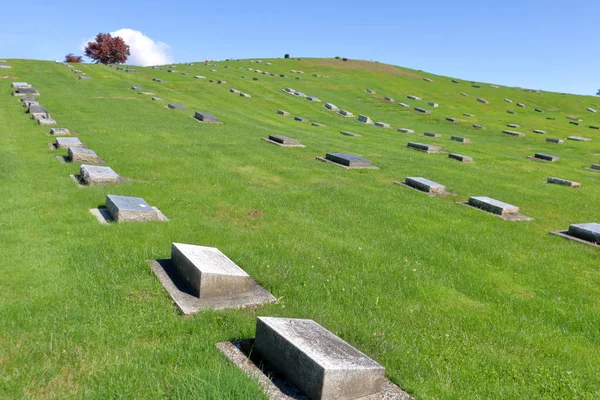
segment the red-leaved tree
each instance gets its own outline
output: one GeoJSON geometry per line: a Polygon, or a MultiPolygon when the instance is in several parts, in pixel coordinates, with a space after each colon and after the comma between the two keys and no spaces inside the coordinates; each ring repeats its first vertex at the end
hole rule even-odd
{"type": "Polygon", "coordinates": [[[84,55],[90,58],[96,63],[108,64],[125,63],[130,53],[130,48],[121,37],[113,37],[108,33],[99,33],[96,37],[94,42],[88,42],[84,55]]]}
{"type": "Polygon", "coordinates": [[[76,56],[72,53],[70,53],[65,56],[65,62],[70,63],[81,63],[82,61],[82,56],[76,56]]]}

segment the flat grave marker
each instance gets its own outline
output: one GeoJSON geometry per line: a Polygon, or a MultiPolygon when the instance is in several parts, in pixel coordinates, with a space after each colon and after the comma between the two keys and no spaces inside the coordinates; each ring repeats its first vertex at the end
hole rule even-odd
{"type": "Polygon", "coordinates": [[[561,231],[549,232],[554,235],[560,236],[567,239],[594,246],[600,248],[600,223],[590,222],[591,223],[571,224],[567,231],[561,231]]]}
{"type": "Polygon", "coordinates": [[[112,168],[105,166],[82,164],[80,167],[80,175],[75,177],[81,184],[90,185],[97,185],[116,184],[128,181],[115,172],[112,168]]]}
{"type": "Polygon", "coordinates": [[[555,177],[548,177],[547,179],[547,183],[555,184],[572,187],[580,187],[581,185],[579,182],[563,179],[555,177]]]}
{"type": "Polygon", "coordinates": [[[456,153],[450,153],[449,156],[450,159],[452,159],[465,163],[473,163],[473,161],[472,157],[456,153]]]}
{"type": "Polygon", "coordinates": [[[410,142],[407,144],[407,148],[420,151],[423,152],[432,154],[436,154],[441,152],[441,147],[433,145],[425,144],[417,142],[410,142]]]}
{"type": "Polygon", "coordinates": [[[172,109],[179,109],[183,110],[187,109],[187,107],[179,104],[171,103],[167,105],[167,108],[172,109]]]}
{"type": "Polygon", "coordinates": [[[463,143],[471,143],[471,140],[468,138],[457,136],[451,136],[451,140],[463,143]]]}
{"type": "Polygon", "coordinates": [[[340,134],[347,136],[354,137],[362,137],[362,135],[358,134],[348,131],[340,131],[340,134]]]}
{"type": "Polygon", "coordinates": [[[398,132],[407,133],[414,133],[414,130],[407,128],[398,128],[397,130],[398,132]]]}
{"type": "Polygon", "coordinates": [[[370,160],[355,155],[344,153],[326,153],[326,157],[316,157],[317,160],[331,163],[335,165],[340,166],[347,169],[378,169],[378,167],[372,165],[370,160]]]}
{"type": "Polygon", "coordinates": [[[289,116],[290,114],[289,112],[282,110],[277,110],[277,114],[285,116],[289,116]]]}
{"type": "Polygon", "coordinates": [[[145,200],[141,198],[108,194],[106,197],[106,208],[90,209],[90,213],[96,217],[100,223],[105,224],[112,222],[122,223],[123,222],[137,222],[160,221],[168,221],[168,219],[158,208],[150,206],[145,200]]]}
{"type": "Polygon", "coordinates": [[[564,140],[556,138],[546,138],[546,142],[558,144],[563,144],[564,142],[564,140]]]}
{"type": "Polygon", "coordinates": [[[502,133],[508,135],[518,137],[525,137],[526,135],[522,133],[514,131],[508,130],[503,130],[502,133]]]}
{"type": "Polygon", "coordinates": [[[221,252],[218,248],[176,243],[172,243],[170,259],[154,260],[150,262],[152,270],[157,276],[165,289],[181,312],[185,315],[191,315],[198,312],[211,309],[216,310],[235,308],[244,308],[273,302],[277,299],[261,286],[247,273],[221,252]]]}
{"type": "Polygon", "coordinates": [[[432,112],[433,111],[421,108],[415,107],[417,108],[414,108],[415,111],[425,114],[431,114],[432,112]]]}
{"type": "Polygon", "coordinates": [[[263,138],[261,139],[271,144],[275,144],[282,147],[306,147],[297,140],[283,135],[269,135],[268,138],[263,138]]]}
{"type": "Polygon", "coordinates": [[[442,137],[442,135],[438,133],[430,132],[426,132],[425,131],[424,136],[431,137],[435,138],[442,137]]]}
{"type": "Polygon", "coordinates": [[[208,113],[197,111],[196,111],[194,116],[191,118],[193,118],[199,122],[210,123],[220,123],[219,119],[213,115],[208,113]]]}
{"type": "Polygon", "coordinates": [[[375,124],[373,124],[377,127],[386,128],[391,128],[390,124],[382,122],[375,122],[375,124]]]}
{"type": "Polygon", "coordinates": [[[103,164],[104,162],[93,150],[84,148],[76,147],[68,147],[68,154],[66,158],[67,162],[86,164],[103,164]]]}
{"type": "Polygon", "coordinates": [[[484,196],[471,196],[467,202],[459,204],[482,210],[506,220],[528,221],[533,219],[520,214],[519,207],[484,196]]]}
{"type": "Polygon", "coordinates": [[[581,141],[585,142],[590,141],[593,139],[579,136],[568,136],[567,138],[568,140],[577,141],[581,141]]]}
{"type": "Polygon", "coordinates": [[[70,147],[76,147],[83,148],[86,146],[77,138],[70,138],[58,137],[60,138],[56,138],[55,142],[53,144],[54,149],[66,149],[70,147]]]}
{"type": "Polygon", "coordinates": [[[49,135],[56,136],[67,136],[71,134],[70,130],[66,128],[51,128],[49,132],[49,135]]]}
{"type": "Polygon", "coordinates": [[[358,119],[358,121],[367,124],[373,124],[373,122],[369,117],[365,115],[359,114],[358,119]]]}
{"type": "Polygon", "coordinates": [[[429,194],[427,195],[434,196],[449,195],[450,193],[446,191],[446,187],[443,185],[425,178],[421,177],[407,177],[404,182],[397,181],[393,183],[401,185],[429,194]]]}

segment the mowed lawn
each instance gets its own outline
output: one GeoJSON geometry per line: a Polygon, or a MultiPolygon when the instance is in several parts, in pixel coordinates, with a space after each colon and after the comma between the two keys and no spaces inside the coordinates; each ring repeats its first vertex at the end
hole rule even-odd
{"type": "Polygon", "coordinates": [[[472,83],[376,63],[327,59],[275,59],[253,64],[248,60],[177,66],[177,73],[138,67],[135,74],[95,65],[76,66],[94,79],[80,81],[67,67],[50,62],[11,59],[0,77],[0,179],[3,188],[0,209],[0,397],[8,399],[126,398],[265,399],[262,390],[218,352],[216,342],[253,337],[257,315],[314,319],[383,365],[389,378],[417,399],[592,399],[600,397],[600,249],[549,235],[574,223],[599,222],[600,173],[584,169],[600,161],[600,132],[587,127],[600,124],[600,115],[585,111],[600,98],[529,91],[514,88],[470,87],[472,83]],[[148,266],[148,260],[169,257],[171,242],[217,247],[279,299],[276,303],[254,309],[200,313],[188,318],[180,314],[148,266]],[[69,175],[78,173],[78,164],[62,164],[47,144],[55,140],[27,116],[10,88],[11,81],[27,81],[40,91],[39,99],[61,126],[70,129],[131,184],[79,188],[69,175]],[[136,196],[161,209],[170,222],[100,225],[88,210],[104,205],[106,194],[136,196]],[[469,196],[488,196],[520,207],[534,221],[509,221],[454,203],[468,200],[469,196]],[[328,152],[347,152],[370,159],[380,170],[349,170],[314,160],[328,152]],[[435,199],[392,182],[420,175],[447,186],[456,196],[435,199]],[[405,148],[409,141],[437,144],[445,150],[474,157],[474,164],[462,164],[443,154],[426,154],[405,148]],[[375,128],[326,110],[323,102],[391,124],[393,129],[375,128]],[[260,140],[270,134],[282,134],[300,140],[307,148],[281,148],[260,140]],[[201,124],[190,118],[198,110],[220,117],[223,125],[201,124]],[[580,189],[544,183],[549,175],[581,182],[580,189]],[[589,136],[591,142],[546,143],[545,137],[565,138],[570,135],[589,136]],[[317,104],[282,92],[288,86],[323,100],[317,104]],[[501,134],[507,123],[520,123],[524,139],[501,134]],[[561,157],[557,163],[527,159],[538,151],[561,157]],[[129,88],[136,84],[166,101],[158,102],[129,88]],[[287,75],[283,78],[247,71],[248,67],[287,75]],[[450,135],[469,137],[473,143],[451,142],[450,135]],[[292,120],[297,115],[326,126],[322,127],[292,120]],[[187,110],[166,110],[167,102],[185,105],[187,110]],[[580,126],[570,125],[566,115],[583,118],[580,126]],[[232,87],[252,95],[247,99],[227,91],[232,87]],[[411,109],[420,106],[435,111],[425,116],[411,109]],[[349,138],[338,133],[343,129],[363,136],[349,138]],[[441,138],[422,137],[425,131],[441,133],[441,138]],[[415,129],[413,135],[397,132],[400,127],[415,129]],[[291,112],[289,117],[276,114],[278,108],[291,112]],[[406,95],[422,96],[422,101],[407,100],[406,95]],[[438,109],[427,106],[428,100],[441,104],[438,109]],[[456,124],[445,121],[446,116],[462,120],[456,124]],[[486,130],[471,129],[471,124],[485,125],[486,130]],[[548,135],[534,134],[533,129],[547,130],[548,135]],[[208,80],[227,79],[228,85],[208,80]]]}

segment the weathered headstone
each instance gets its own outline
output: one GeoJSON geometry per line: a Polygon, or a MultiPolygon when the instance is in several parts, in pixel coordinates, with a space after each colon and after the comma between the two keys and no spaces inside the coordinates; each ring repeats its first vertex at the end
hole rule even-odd
{"type": "Polygon", "coordinates": [[[324,127],[325,125],[320,123],[314,122],[313,123],[312,121],[311,126],[320,127],[324,127]]]}
{"type": "Polygon", "coordinates": [[[460,142],[465,143],[471,143],[471,140],[468,138],[457,136],[451,136],[451,140],[460,142]]]}
{"type": "Polygon", "coordinates": [[[569,227],[568,234],[574,237],[594,243],[600,243],[600,224],[593,222],[594,223],[572,224],[569,227]]]}
{"type": "Polygon", "coordinates": [[[520,211],[519,207],[506,203],[487,197],[479,196],[474,197],[469,197],[468,204],[472,206],[489,212],[495,214],[503,216],[511,216],[518,215],[520,211]]]}
{"type": "Polygon", "coordinates": [[[243,92],[241,92],[240,91],[239,96],[247,98],[249,98],[252,96],[248,94],[243,92]]]}
{"type": "Polygon", "coordinates": [[[425,109],[417,107],[413,109],[416,111],[424,114],[430,114],[433,112],[430,110],[425,109]]]}
{"type": "Polygon", "coordinates": [[[86,163],[99,164],[104,162],[93,150],[77,147],[68,147],[68,154],[67,158],[70,162],[77,163],[86,163]]]}
{"type": "Polygon", "coordinates": [[[544,113],[544,110],[538,108],[534,108],[534,110],[535,112],[544,113]]]}
{"type": "Polygon", "coordinates": [[[171,103],[166,106],[170,109],[187,109],[187,107],[179,104],[171,103]]]}
{"type": "Polygon", "coordinates": [[[525,104],[518,102],[517,105],[519,107],[525,108],[526,107],[525,104]]]}
{"type": "Polygon", "coordinates": [[[507,130],[503,130],[502,133],[505,134],[512,136],[519,137],[525,137],[526,135],[522,133],[514,131],[507,130]]]}
{"type": "Polygon", "coordinates": [[[385,95],[384,100],[389,102],[393,102],[396,101],[392,98],[388,96],[386,96],[385,95]]]}
{"type": "Polygon", "coordinates": [[[600,170],[600,164],[592,164],[590,168],[590,169],[595,170],[600,170]]]}
{"type": "Polygon", "coordinates": [[[559,178],[553,177],[548,177],[547,179],[547,183],[549,183],[567,186],[574,187],[579,187],[582,185],[578,182],[576,182],[559,178]]]}
{"type": "Polygon", "coordinates": [[[432,79],[425,77],[422,79],[428,82],[434,82],[432,79]]]}
{"type": "Polygon", "coordinates": [[[473,161],[472,157],[456,153],[450,153],[449,156],[449,158],[457,160],[464,163],[472,163],[473,161]]]}
{"type": "Polygon", "coordinates": [[[313,400],[350,400],[376,394],[382,391],[385,380],[385,369],[379,364],[312,320],[265,317],[258,317],[254,350],[265,360],[313,400]]]}
{"type": "Polygon", "coordinates": [[[316,97],[312,96],[308,96],[307,95],[306,100],[317,102],[321,102],[321,100],[316,97]]]}
{"type": "Polygon", "coordinates": [[[441,134],[437,133],[430,132],[426,132],[425,131],[424,136],[437,138],[442,136],[441,134]]]}
{"type": "Polygon", "coordinates": [[[472,127],[476,129],[487,129],[483,126],[478,124],[473,124],[472,127]]]}
{"type": "Polygon", "coordinates": [[[407,107],[406,108],[410,107],[410,105],[402,102],[400,102],[397,104],[403,107],[407,107]]]}
{"type": "Polygon", "coordinates": [[[477,101],[484,104],[489,104],[489,101],[486,100],[482,98],[477,98],[477,101]]]}
{"type": "Polygon", "coordinates": [[[419,101],[423,99],[417,96],[411,95],[407,95],[407,98],[412,100],[416,100],[419,101]]]}
{"type": "Polygon", "coordinates": [[[437,146],[426,144],[415,142],[409,142],[407,146],[407,147],[412,149],[417,150],[428,153],[440,153],[441,149],[439,146],[437,146]]]}
{"type": "Polygon", "coordinates": [[[440,107],[439,106],[439,104],[434,102],[428,102],[428,105],[434,108],[440,107]]]}
{"type": "Polygon", "coordinates": [[[408,177],[404,180],[406,185],[414,188],[424,192],[435,194],[440,194],[444,193],[446,189],[445,186],[422,177],[408,177]]]}
{"type": "Polygon", "coordinates": [[[375,94],[377,93],[373,90],[369,88],[368,88],[364,91],[370,94],[375,94]]]}
{"type": "Polygon", "coordinates": [[[113,195],[108,194],[106,198],[106,206],[107,210],[113,219],[117,222],[148,221],[155,221],[159,220],[159,213],[144,200],[141,198],[113,195]]]}
{"type": "Polygon", "coordinates": [[[284,116],[289,116],[290,114],[289,112],[282,110],[277,110],[277,113],[284,116]]]}
{"type": "Polygon", "coordinates": [[[359,114],[358,119],[358,121],[364,123],[369,124],[373,124],[373,122],[369,117],[365,115],[359,114]]]}
{"type": "Polygon", "coordinates": [[[515,115],[518,113],[512,110],[507,110],[507,113],[515,115]]]}
{"type": "Polygon", "coordinates": [[[62,148],[77,147],[82,148],[80,147],[85,147],[83,143],[77,138],[56,138],[54,145],[55,148],[62,148]]]}
{"type": "Polygon", "coordinates": [[[514,128],[520,128],[520,125],[518,124],[511,123],[506,125],[509,127],[514,128]]]}
{"type": "Polygon", "coordinates": [[[201,122],[215,123],[219,123],[220,121],[218,118],[208,113],[196,111],[194,117],[197,120],[201,122]]]}
{"type": "Polygon", "coordinates": [[[596,109],[589,107],[585,109],[588,111],[594,113],[598,112],[597,111],[596,109]]]}
{"type": "Polygon", "coordinates": [[[389,128],[391,127],[390,124],[382,122],[375,122],[374,126],[375,125],[377,127],[385,128],[389,128]]]}
{"type": "Polygon", "coordinates": [[[239,94],[240,92],[239,90],[232,88],[230,88],[229,91],[230,93],[234,93],[239,94]]]}
{"type": "Polygon", "coordinates": [[[470,117],[474,117],[474,114],[468,113],[463,113],[463,116],[470,117]]]}
{"type": "Polygon", "coordinates": [[[513,103],[513,101],[507,98],[505,98],[504,101],[509,103],[513,103]]]}
{"type": "Polygon", "coordinates": [[[539,134],[543,134],[543,135],[547,134],[547,132],[543,130],[535,129],[534,128],[533,132],[539,134]]]}
{"type": "Polygon", "coordinates": [[[448,121],[453,123],[457,123],[460,121],[456,118],[451,117],[447,117],[445,118],[447,122],[448,121]]]}
{"type": "Polygon", "coordinates": [[[560,144],[564,143],[564,140],[563,140],[556,138],[546,138],[546,142],[560,144]]]}
{"type": "Polygon", "coordinates": [[[555,162],[559,160],[559,157],[543,153],[535,153],[534,158],[537,159],[545,161],[555,162]]]}
{"type": "Polygon", "coordinates": [[[88,185],[92,185],[113,184],[120,183],[125,180],[113,170],[109,167],[105,166],[90,165],[84,164],[80,166],[80,177],[83,182],[88,185]]]}
{"type": "Polygon", "coordinates": [[[469,95],[467,93],[461,92],[460,94],[463,96],[468,97],[469,95]]]}
{"type": "Polygon", "coordinates": [[[72,133],[66,128],[51,128],[49,132],[50,135],[59,136],[64,136],[69,135],[72,133]]]}
{"type": "Polygon", "coordinates": [[[155,101],[164,101],[164,100],[158,97],[152,97],[152,100],[155,101]]]}
{"type": "Polygon", "coordinates": [[[269,135],[268,139],[267,141],[276,143],[277,144],[287,147],[298,147],[302,144],[297,140],[283,135],[269,135]]]}
{"type": "Polygon", "coordinates": [[[593,139],[579,136],[568,136],[567,138],[568,140],[577,141],[582,141],[587,142],[585,141],[590,141],[593,139]]]}
{"type": "Polygon", "coordinates": [[[414,133],[414,130],[406,128],[398,128],[398,131],[404,133],[414,133]]]}
{"type": "Polygon", "coordinates": [[[325,103],[325,108],[326,108],[330,110],[335,111],[339,110],[339,108],[335,105],[331,103],[325,103]]]}
{"type": "Polygon", "coordinates": [[[295,121],[304,122],[308,122],[308,119],[302,117],[296,116],[294,118],[295,121]]]}
{"type": "Polygon", "coordinates": [[[80,80],[92,80],[92,77],[88,76],[81,75],[77,78],[80,80]]]}
{"type": "Polygon", "coordinates": [[[346,117],[354,117],[354,115],[353,113],[346,110],[340,109],[338,113],[343,116],[346,117]]]}

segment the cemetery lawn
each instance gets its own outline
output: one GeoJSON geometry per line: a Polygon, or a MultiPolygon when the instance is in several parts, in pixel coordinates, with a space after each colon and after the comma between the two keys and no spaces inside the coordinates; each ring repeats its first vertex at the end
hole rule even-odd
{"type": "Polygon", "coordinates": [[[78,65],[93,80],[80,80],[65,66],[46,61],[8,60],[12,68],[0,81],[0,177],[3,193],[0,209],[0,399],[96,398],[265,399],[261,389],[217,351],[216,342],[253,337],[257,315],[313,319],[383,365],[388,378],[418,399],[596,399],[600,397],[600,249],[548,234],[575,223],[599,222],[600,173],[584,169],[600,159],[600,133],[587,125],[600,125],[600,116],[585,111],[600,98],[505,88],[471,88],[471,83],[377,63],[323,59],[272,59],[272,66],[242,61],[177,66],[178,73],[139,67],[134,74],[99,65],[78,65]],[[279,299],[276,303],[254,309],[212,312],[182,317],[149,268],[148,260],[169,257],[172,241],[217,247],[279,299]],[[79,188],[68,175],[78,173],[78,165],[60,163],[48,144],[55,140],[25,115],[16,97],[11,96],[11,81],[26,81],[40,90],[39,100],[61,127],[69,128],[130,184],[79,188]],[[161,209],[170,222],[100,225],[88,210],[104,205],[106,194],[136,196],[161,209]],[[471,196],[488,196],[520,207],[534,221],[512,222],[454,203],[465,201],[471,196]],[[380,170],[349,170],[314,160],[328,152],[346,152],[370,159],[380,170]],[[456,196],[432,197],[393,183],[409,176],[427,178],[443,184],[456,196]],[[443,150],[473,157],[474,163],[465,165],[442,154],[427,154],[405,148],[409,140],[440,145],[443,150]],[[393,125],[391,130],[364,125],[323,108],[324,102],[393,125]],[[270,134],[282,134],[299,140],[306,148],[282,148],[260,140],[270,134]],[[198,110],[220,117],[223,124],[201,124],[190,118],[198,110]],[[593,138],[591,142],[546,143],[545,137],[565,138],[571,134],[593,138]],[[549,175],[581,182],[580,189],[544,183],[549,175]],[[501,134],[508,123],[520,123],[524,139],[501,134]],[[323,100],[317,103],[281,92],[287,86],[323,100]],[[527,158],[538,151],[561,157],[558,162],[548,163],[527,158]],[[248,72],[247,67],[288,75],[284,78],[248,72]],[[320,128],[292,120],[296,115],[326,125],[320,128]],[[164,100],[160,102],[129,88],[134,84],[164,100]],[[566,115],[582,117],[581,127],[569,124],[566,115]],[[166,110],[167,103],[185,104],[187,110],[166,110]],[[450,141],[450,135],[469,137],[473,143],[450,141]],[[248,99],[227,91],[232,87],[253,96],[248,99]],[[414,112],[413,106],[434,110],[429,116],[414,112]],[[362,138],[340,135],[341,130],[362,134],[362,138]],[[441,138],[423,137],[425,131],[441,133],[441,138]],[[471,124],[483,124],[487,130],[472,130],[471,124]],[[416,130],[411,134],[396,132],[402,127],[416,130]],[[278,108],[291,112],[290,116],[277,115],[278,108]],[[461,123],[445,122],[446,117],[459,118],[461,123]],[[225,84],[209,83],[209,79],[229,81],[225,84]],[[407,95],[423,97],[421,101],[408,100],[407,95]],[[534,134],[533,129],[546,130],[548,135],[534,134]],[[428,107],[429,100],[440,104],[439,108],[428,107]]]}

